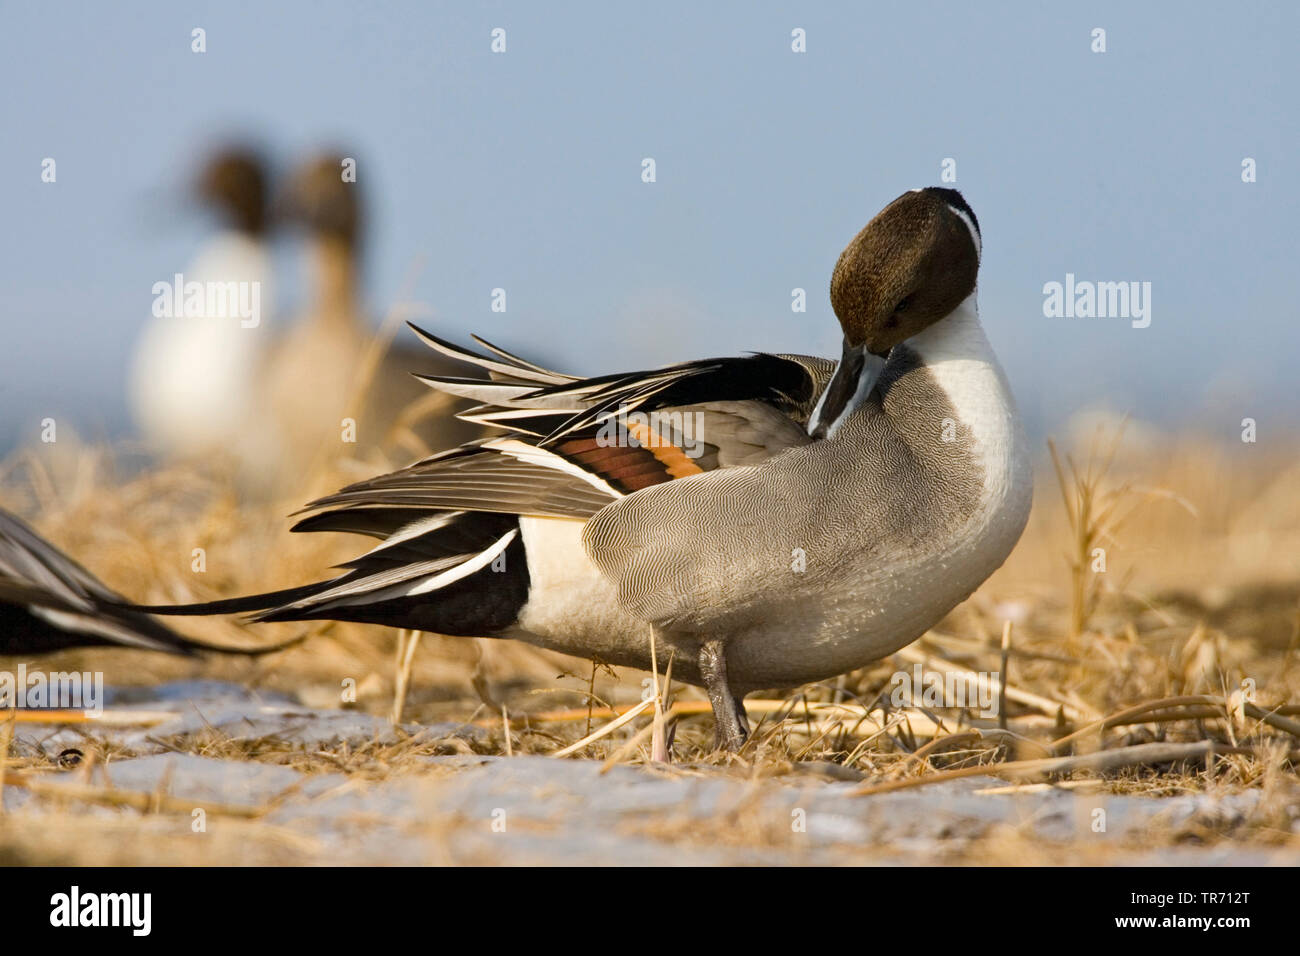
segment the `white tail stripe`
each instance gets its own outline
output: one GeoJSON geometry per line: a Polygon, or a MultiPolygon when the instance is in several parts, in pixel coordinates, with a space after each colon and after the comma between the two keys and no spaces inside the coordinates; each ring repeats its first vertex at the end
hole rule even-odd
{"type": "Polygon", "coordinates": [[[518,534],[518,528],[513,528],[494,543],[494,544],[474,558],[424,581],[407,590],[406,595],[411,596],[427,593],[438,589],[470,575],[486,566],[502,553],[518,534]]]}
{"type": "Polygon", "coordinates": [[[401,527],[395,532],[382,542],[366,553],[372,555],[414,538],[447,526],[454,520],[464,515],[465,511],[454,511],[432,515],[426,518],[419,519],[401,527]]]}
{"type": "Polygon", "coordinates": [[[284,606],[291,609],[321,608],[359,604],[374,603],[384,596],[384,591],[413,579],[420,578],[453,565],[466,556],[457,555],[405,565],[346,582],[319,593],[284,606]]]}

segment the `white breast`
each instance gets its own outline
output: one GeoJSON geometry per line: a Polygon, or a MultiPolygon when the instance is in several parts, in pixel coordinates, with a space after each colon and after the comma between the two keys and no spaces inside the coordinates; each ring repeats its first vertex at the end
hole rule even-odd
{"type": "MultiPolygon", "coordinates": [[[[933,537],[850,556],[832,580],[815,582],[788,607],[772,609],[762,623],[746,632],[729,649],[728,668],[744,683],[755,686],[823,679],[884,657],[917,638],[965,598],[1004,562],[1022,533],[1032,500],[1032,472],[1027,445],[1007,382],[979,322],[974,295],[951,315],[906,343],[922,361],[932,381],[943,390],[960,429],[968,429],[982,474],[982,488],[973,511],[959,524],[934,531],[933,537]]],[[[917,495],[935,478],[917,476],[917,495]]],[[[942,496],[946,488],[932,489],[942,496]]]]}
{"type": "Polygon", "coordinates": [[[976,519],[985,534],[993,533],[992,547],[1001,543],[997,532],[1002,525],[1013,525],[1017,539],[1032,499],[1032,472],[1027,444],[1008,383],[979,320],[976,298],[973,293],[946,319],[920,333],[906,343],[920,357],[939,386],[945,391],[962,425],[969,428],[984,467],[985,487],[984,506],[976,519]]]}

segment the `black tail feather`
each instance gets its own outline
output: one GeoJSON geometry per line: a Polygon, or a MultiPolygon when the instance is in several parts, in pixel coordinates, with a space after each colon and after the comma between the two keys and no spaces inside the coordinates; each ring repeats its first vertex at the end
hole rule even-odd
{"type": "Polygon", "coordinates": [[[195,616],[243,613],[263,610],[310,597],[338,582],[326,581],[277,591],[200,603],[168,605],[140,605],[126,602],[121,606],[143,613],[167,616],[195,616]]]}

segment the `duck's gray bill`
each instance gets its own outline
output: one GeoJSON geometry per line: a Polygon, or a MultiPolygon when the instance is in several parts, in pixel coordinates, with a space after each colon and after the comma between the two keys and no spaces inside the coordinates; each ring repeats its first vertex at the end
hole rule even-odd
{"type": "Polygon", "coordinates": [[[841,359],[830,382],[818,402],[809,423],[809,434],[816,439],[833,436],[843,422],[868,396],[878,380],[886,362],[886,358],[869,352],[865,346],[850,346],[846,339],[841,359]]]}

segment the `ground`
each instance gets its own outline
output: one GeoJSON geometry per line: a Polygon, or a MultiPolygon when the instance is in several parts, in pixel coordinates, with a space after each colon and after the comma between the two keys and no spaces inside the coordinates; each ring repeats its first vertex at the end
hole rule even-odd
{"type": "MultiPolygon", "coordinates": [[[[72,652],[24,661],[30,668],[102,672],[110,694],[98,721],[1,720],[0,863],[183,863],[1043,863],[1300,864],[1300,472],[1293,443],[1272,451],[1130,426],[1111,456],[1111,439],[1066,435],[1058,477],[1044,448],[1031,526],[1006,566],[917,645],[826,685],[770,689],[749,699],[755,735],[739,757],[712,753],[712,722],[699,690],[661,681],[660,698],[603,736],[573,747],[655,692],[640,672],[616,671],[509,642],[423,636],[416,647],[390,629],[336,624],[243,626],[231,619],[183,620],[176,627],[209,640],[248,647],[306,633],[301,645],[261,657],[182,660],[122,649],[72,652]],[[997,713],[894,698],[893,689],[920,664],[925,673],[977,674],[1007,684],[997,713]],[[391,720],[402,651],[412,661],[399,722],[391,720]]],[[[314,494],[396,462],[340,461],[291,501],[252,501],[200,469],[130,469],[122,452],[61,442],[62,447],[28,449],[4,463],[0,500],[120,591],[143,602],[207,599],[305,582],[356,550],[359,538],[289,535],[283,516],[314,494]]],[[[24,662],[0,658],[0,672],[24,662]]]]}

